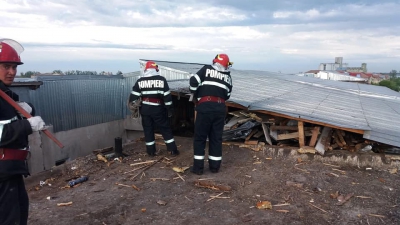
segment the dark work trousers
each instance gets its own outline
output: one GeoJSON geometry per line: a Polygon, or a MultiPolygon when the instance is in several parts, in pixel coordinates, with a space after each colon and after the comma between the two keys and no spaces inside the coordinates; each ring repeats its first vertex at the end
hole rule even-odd
{"type": "Polygon", "coordinates": [[[171,152],[177,150],[177,147],[173,137],[172,130],[169,124],[167,114],[165,113],[159,113],[161,114],[149,115],[142,115],[142,124],[144,132],[145,137],[146,147],[147,153],[151,155],[155,153],[156,151],[154,130],[156,126],[158,127],[164,139],[164,141],[167,147],[167,150],[171,152]]]}
{"type": "Polygon", "coordinates": [[[28,220],[29,200],[25,187],[24,181],[22,175],[16,175],[9,179],[0,181],[0,225],[12,225],[16,224],[19,225],[26,225],[28,220]]]}
{"type": "Polygon", "coordinates": [[[205,150],[207,138],[208,136],[209,142],[209,152],[208,156],[209,168],[219,170],[221,164],[222,156],[222,136],[224,124],[225,116],[225,112],[209,113],[205,113],[197,112],[195,124],[194,145],[194,160],[193,171],[203,171],[204,167],[205,150]]]}

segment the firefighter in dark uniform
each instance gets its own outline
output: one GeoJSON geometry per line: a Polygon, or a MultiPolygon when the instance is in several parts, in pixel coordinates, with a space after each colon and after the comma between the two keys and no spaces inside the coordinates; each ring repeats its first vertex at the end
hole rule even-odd
{"type": "Polygon", "coordinates": [[[145,66],[144,71],[144,76],[138,79],[134,86],[129,99],[130,102],[134,102],[141,98],[140,113],[142,117],[142,124],[144,132],[147,152],[149,156],[155,156],[156,151],[154,130],[156,125],[158,127],[164,139],[168,151],[174,156],[179,155],[169,122],[167,117],[172,117],[173,113],[172,99],[167,81],[159,72],[158,65],[152,61],[148,61],[145,66]]]}
{"type": "Polygon", "coordinates": [[[222,136],[225,120],[226,110],[225,101],[229,99],[232,89],[232,79],[228,70],[232,65],[227,54],[218,54],[214,59],[212,65],[207,65],[203,67],[195,74],[190,79],[190,91],[194,94],[197,115],[195,121],[194,141],[193,145],[194,151],[194,163],[191,172],[199,175],[203,174],[205,154],[205,150],[207,138],[209,139],[209,152],[208,156],[209,168],[211,172],[216,173],[219,171],[222,158],[222,136]]]}
{"type": "MultiPolygon", "coordinates": [[[[29,153],[28,136],[34,131],[43,130],[45,127],[43,120],[38,116],[27,119],[22,117],[10,104],[0,97],[0,224],[4,225],[13,224],[27,224],[29,204],[29,201],[24,182],[24,177],[28,176],[29,172],[26,160],[29,153]]],[[[17,66],[22,64],[19,54],[23,51],[23,47],[16,41],[9,39],[0,39],[0,89],[20,105],[24,109],[29,113],[34,114],[33,106],[24,102],[18,102],[20,98],[7,87],[12,84],[17,72],[17,66]]]]}

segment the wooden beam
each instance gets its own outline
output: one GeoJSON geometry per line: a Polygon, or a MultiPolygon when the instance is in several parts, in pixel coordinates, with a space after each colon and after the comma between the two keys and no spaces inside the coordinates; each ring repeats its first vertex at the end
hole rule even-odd
{"type": "Polygon", "coordinates": [[[251,131],[249,135],[245,138],[245,141],[247,141],[257,132],[259,131],[256,129],[255,129],[251,131]]]}
{"type": "Polygon", "coordinates": [[[278,113],[271,112],[263,110],[256,110],[252,112],[257,112],[275,116],[287,118],[295,120],[300,121],[317,125],[322,125],[320,126],[328,127],[336,129],[340,129],[342,130],[360,134],[364,134],[364,130],[360,130],[348,128],[341,127],[325,123],[311,120],[299,118],[293,117],[286,115],[278,113]]]}
{"type": "MultiPolygon", "coordinates": [[[[298,131],[298,126],[277,126],[271,125],[270,127],[271,131],[277,131],[275,130],[286,131],[298,131]]],[[[304,130],[312,130],[315,128],[313,127],[304,127],[304,130]]]]}
{"type": "Polygon", "coordinates": [[[245,107],[239,104],[231,102],[225,102],[225,105],[231,107],[240,109],[247,110],[247,107],[245,107]]]}
{"type": "Polygon", "coordinates": [[[304,129],[304,125],[302,121],[298,121],[298,125],[299,141],[299,146],[301,147],[305,146],[305,142],[304,129]]]}
{"type": "MultiPolygon", "coordinates": [[[[292,133],[284,134],[280,134],[277,136],[277,140],[283,140],[290,139],[299,138],[299,132],[294,132],[292,133]]],[[[303,134],[306,136],[310,136],[313,134],[309,131],[307,131],[303,134]]]]}
{"type": "Polygon", "coordinates": [[[321,127],[317,126],[312,130],[312,136],[310,140],[309,145],[310,147],[314,147],[316,144],[317,139],[319,134],[320,128],[321,127]]]}

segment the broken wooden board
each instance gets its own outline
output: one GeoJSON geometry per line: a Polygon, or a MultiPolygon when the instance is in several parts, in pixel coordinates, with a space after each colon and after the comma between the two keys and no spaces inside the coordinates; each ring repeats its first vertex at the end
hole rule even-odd
{"type": "MultiPolygon", "coordinates": [[[[270,127],[271,131],[298,131],[298,126],[283,126],[271,125],[270,127]]],[[[304,127],[304,130],[311,130],[315,128],[312,127],[304,127]]]]}
{"type": "Polygon", "coordinates": [[[246,117],[242,115],[238,115],[240,116],[238,117],[235,116],[230,119],[228,123],[224,125],[224,130],[228,130],[232,129],[233,126],[237,124],[240,120],[245,119],[246,119],[246,117]]]}
{"type": "Polygon", "coordinates": [[[316,149],[312,147],[306,146],[304,146],[300,148],[297,150],[298,153],[303,154],[308,154],[306,153],[314,154],[316,153],[316,149]]]}
{"type": "MultiPolygon", "coordinates": [[[[296,138],[299,138],[299,132],[292,132],[294,133],[282,134],[277,135],[277,140],[284,140],[296,138]]],[[[305,136],[310,136],[312,135],[311,131],[308,131],[304,132],[305,136]]]]}
{"type": "Polygon", "coordinates": [[[251,131],[249,135],[245,138],[245,141],[247,141],[258,131],[255,129],[251,131]]]}
{"type": "Polygon", "coordinates": [[[272,145],[272,142],[268,128],[268,127],[265,123],[261,123],[264,134],[266,140],[269,145],[272,145]]]}
{"type": "Polygon", "coordinates": [[[323,156],[327,148],[327,141],[330,134],[332,128],[328,127],[324,127],[322,130],[321,134],[319,138],[316,146],[315,147],[315,148],[319,154],[320,153],[323,156]]]}
{"type": "Polygon", "coordinates": [[[258,140],[247,140],[243,143],[246,145],[257,145],[258,144],[258,140]]]}
{"type": "Polygon", "coordinates": [[[318,138],[319,132],[320,134],[319,130],[320,132],[320,128],[321,127],[317,126],[312,130],[312,135],[308,146],[314,147],[318,138]]]}

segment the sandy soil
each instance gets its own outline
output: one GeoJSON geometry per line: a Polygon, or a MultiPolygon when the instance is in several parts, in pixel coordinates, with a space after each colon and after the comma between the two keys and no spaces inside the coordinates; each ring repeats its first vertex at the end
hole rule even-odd
{"type": "MultiPolygon", "coordinates": [[[[206,170],[202,176],[192,174],[187,170],[179,175],[171,168],[190,166],[193,160],[192,139],[175,137],[181,153],[179,157],[173,158],[168,155],[164,146],[159,146],[160,150],[155,159],[146,156],[144,142],[139,142],[131,149],[123,151],[129,155],[122,160],[109,164],[98,160],[94,154],[66,163],[46,172],[29,177],[26,181],[30,202],[29,224],[69,224],[184,224],[287,224],[400,224],[400,184],[399,175],[393,171],[368,170],[364,168],[336,166],[313,161],[298,160],[292,157],[284,158],[269,158],[268,153],[261,151],[257,152],[235,146],[224,146],[222,167],[219,173],[214,174],[206,170]],[[212,182],[223,187],[230,187],[231,191],[224,192],[194,185],[200,180],[212,182]],[[143,172],[130,164],[160,159],[164,158],[143,172]],[[66,188],[68,181],[82,175],[89,175],[89,180],[72,188],[66,188]],[[256,204],[262,201],[271,202],[272,209],[259,209],[256,204]],[[337,200],[347,196],[351,198],[344,202],[337,200]],[[60,206],[56,204],[72,202],[69,206],[60,206]],[[46,181],[44,185],[40,186],[40,181],[46,181]],[[218,198],[210,198],[218,195],[218,198]]],[[[206,161],[205,168],[209,168],[206,161]]]]}

